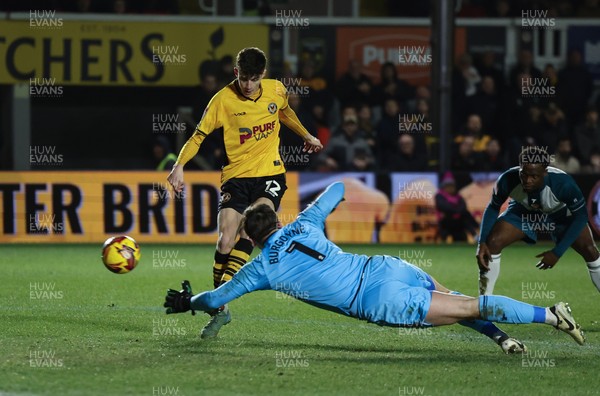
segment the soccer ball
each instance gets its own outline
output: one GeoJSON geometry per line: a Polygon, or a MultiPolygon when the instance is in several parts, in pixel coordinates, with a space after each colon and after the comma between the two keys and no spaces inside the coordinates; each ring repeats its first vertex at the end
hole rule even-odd
{"type": "Polygon", "coordinates": [[[102,260],[107,269],[115,273],[120,274],[128,273],[134,269],[138,263],[141,257],[140,247],[134,239],[128,236],[116,236],[108,239],[104,242],[102,250],[102,260]]]}

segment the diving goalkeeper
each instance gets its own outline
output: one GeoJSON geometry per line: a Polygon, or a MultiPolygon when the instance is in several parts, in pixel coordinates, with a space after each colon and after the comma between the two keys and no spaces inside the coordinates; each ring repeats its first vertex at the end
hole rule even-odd
{"type": "Polygon", "coordinates": [[[562,302],[550,307],[538,307],[502,296],[469,297],[445,288],[424,271],[396,257],[386,256],[368,256],[346,253],[325,237],[323,230],[326,218],[344,198],[344,185],[338,182],[331,185],[291,223],[281,229],[274,211],[266,205],[252,206],[245,211],[243,225],[247,234],[262,250],[261,254],[245,266],[227,283],[214,290],[193,295],[189,286],[180,291],[168,290],[165,305],[168,314],[197,310],[208,312],[245,294],[259,290],[275,290],[288,294],[315,306],[384,326],[438,326],[458,323],[473,329],[491,338],[507,353],[524,352],[527,348],[519,341],[510,337],[491,322],[523,324],[538,323],[551,325],[569,334],[579,345],[586,341],[580,327],[573,318],[568,304],[562,302]]]}

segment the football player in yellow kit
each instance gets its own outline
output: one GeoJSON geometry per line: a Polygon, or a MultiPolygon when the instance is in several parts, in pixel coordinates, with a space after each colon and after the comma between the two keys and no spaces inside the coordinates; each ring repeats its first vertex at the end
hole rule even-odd
{"type": "MultiPolygon", "coordinates": [[[[264,203],[277,210],[286,189],[285,168],[279,153],[279,133],[281,121],[304,140],[304,151],[311,153],[322,149],[322,144],[305,129],[289,105],[285,86],[279,80],[265,79],[267,59],[263,51],[255,47],[243,48],[238,54],[234,70],[235,80],[215,94],[207,106],[193,134],[182,148],[167,180],[176,192],[183,191],[183,167],[198,151],[204,139],[215,130],[222,127],[227,160],[227,164],[222,169],[222,182],[218,216],[218,237],[213,267],[214,288],[229,280],[248,260],[254,246],[240,226],[243,211],[251,205],[264,203]]],[[[226,305],[216,310],[200,334],[202,338],[215,338],[221,327],[231,321],[229,309],[226,305]]]]}

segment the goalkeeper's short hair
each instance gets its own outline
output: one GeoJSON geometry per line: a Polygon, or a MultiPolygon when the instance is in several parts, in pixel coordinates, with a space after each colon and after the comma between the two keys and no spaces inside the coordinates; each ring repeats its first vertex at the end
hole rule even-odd
{"type": "Polygon", "coordinates": [[[275,211],[268,204],[259,204],[247,208],[244,212],[243,228],[247,235],[257,244],[262,244],[264,238],[277,228],[278,219],[275,211]]]}

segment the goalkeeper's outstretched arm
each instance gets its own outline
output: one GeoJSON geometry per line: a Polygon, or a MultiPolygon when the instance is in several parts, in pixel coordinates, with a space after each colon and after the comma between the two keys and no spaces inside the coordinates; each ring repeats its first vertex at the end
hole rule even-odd
{"type": "Polygon", "coordinates": [[[215,290],[203,292],[196,295],[191,298],[191,309],[210,312],[245,294],[258,290],[271,290],[268,280],[262,269],[260,261],[255,258],[253,261],[243,266],[241,270],[229,281],[223,284],[215,290]]]}

